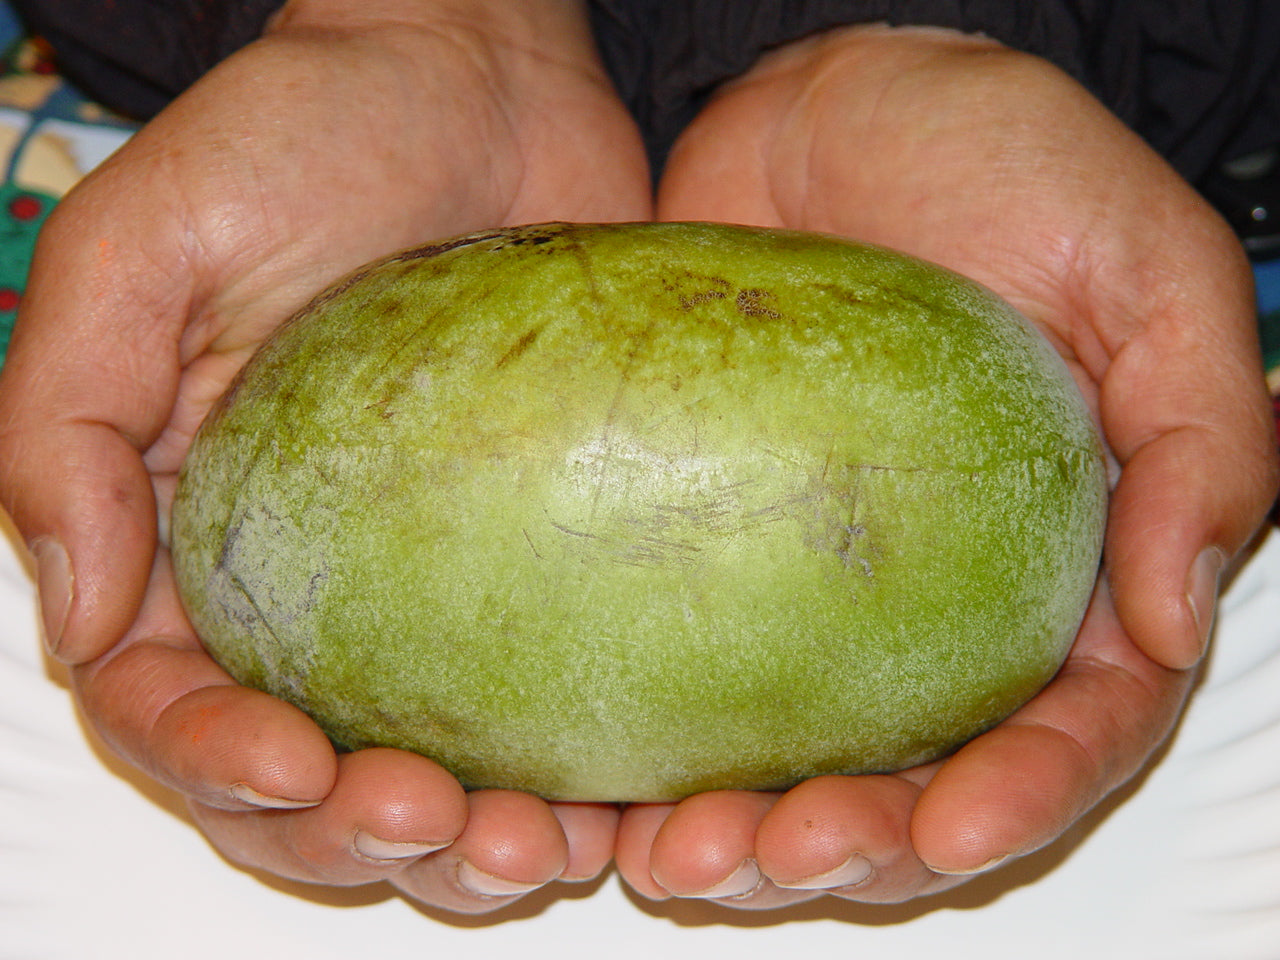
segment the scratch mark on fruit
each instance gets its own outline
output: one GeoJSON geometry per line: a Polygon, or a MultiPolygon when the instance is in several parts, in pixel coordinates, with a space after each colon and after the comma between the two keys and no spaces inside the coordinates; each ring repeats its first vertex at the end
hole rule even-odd
{"type": "Polygon", "coordinates": [[[702,547],[696,544],[685,541],[679,541],[650,536],[645,536],[640,538],[641,542],[655,545],[667,548],[674,548],[683,551],[693,553],[702,551],[702,547]]]}
{"type": "Polygon", "coordinates": [[[837,544],[835,551],[836,556],[840,559],[846,568],[858,566],[867,577],[873,577],[873,570],[869,559],[858,552],[856,548],[857,542],[866,536],[866,528],[860,522],[843,526],[843,534],[837,544]]]}
{"type": "Polygon", "coordinates": [[[577,530],[555,521],[549,521],[550,525],[554,528],[567,535],[583,539],[588,539],[603,542],[607,542],[606,538],[597,535],[588,531],[577,530]]]}
{"type": "Polygon", "coordinates": [[[529,545],[531,551],[537,560],[541,561],[543,557],[534,544],[526,528],[522,527],[522,533],[526,541],[529,545]]]}
{"type": "MultiPolygon", "coordinates": [[[[611,644],[616,645],[625,645],[638,648],[642,645],[638,641],[629,637],[612,635],[614,636],[604,636],[600,638],[611,644]]],[[[602,708],[600,712],[605,712],[608,708],[602,708]]]]}
{"type": "Polygon", "coordinates": [[[306,605],[303,611],[308,611],[314,607],[320,588],[329,580],[329,570],[326,564],[322,569],[313,574],[309,580],[306,595],[306,605]]]}
{"type": "MultiPolygon", "coordinates": [[[[591,503],[589,518],[594,520],[600,507],[600,501],[614,456],[614,439],[624,398],[629,389],[638,354],[634,336],[620,369],[617,385],[600,431],[599,456],[594,459],[596,474],[591,503]]],[[[589,250],[570,236],[566,238],[566,247],[578,263],[594,315],[600,318],[601,324],[608,327],[622,328],[624,318],[619,316],[619,305],[605,297],[600,288],[594,265],[589,250]]],[[[652,319],[645,332],[646,337],[652,327],[652,319]]]]}
{"type": "Polygon", "coordinates": [[[617,563],[638,567],[687,566],[697,563],[702,550],[700,546],[686,542],[655,537],[642,537],[628,550],[614,559],[617,563]]]}
{"type": "Polygon", "coordinates": [[[217,560],[214,565],[214,572],[228,572],[234,555],[236,546],[242,534],[245,518],[242,513],[234,523],[228,525],[217,560]]]}
{"type": "Polygon", "coordinates": [[[390,408],[391,397],[383,397],[383,398],[365,405],[364,410],[373,412],[382,419],[389,420],[395,415],[395,411],[390,408]]]}
{"type": "Polygon", "coordinates": [[[279,646],[283,645],[281,640],[274,630],[266,613],[259,604],[255,596],[251,590],[238,574],[230,573],[228,578],[230,583],[234,588],[247,602],[258,622],[273,642],[279,646]]]}
{"type": "Polygon", "coordinates": [[[824,283],[814,284],[814,289],[824,292],[845,303],[855,306],[868,307],[879,307],[887,304],[889,310],[905,311],[909,306],[913,312],[927,315],[936,314],[941,307],[938,303],[927,298],[914,295],[904,289],[865,285],[824,283]]]}

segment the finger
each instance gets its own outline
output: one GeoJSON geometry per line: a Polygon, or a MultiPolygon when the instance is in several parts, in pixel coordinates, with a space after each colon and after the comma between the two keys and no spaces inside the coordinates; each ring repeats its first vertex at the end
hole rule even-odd
{"type": "Polygon", "coordinates": [[[331,790],[336,772],[334,751],[324,733],[298,709],[261,692],[238,685],[208,657],[192,633],[175,591],[167,553],[160,550],[136,623],[110,655],[74,668],[70,677],[86,716],[113,750],[163,783],[208,805],[240,809],[254,806],[287,808],[319,803],[331,790]]]}
{"type": "Polygon", "coordinates": [[[675,896],[715,899],[729,899],[751,895],[760,886],[764,879],[755,861],[755,831],[763,816],[777,799],[777,795],[744,791],[717,791],[693,796],[676,805],[655,835],[650,856],[650,873],[663,888],[675,896]]]}
{"type": "MultiPolygon", "coordinates": [[[[569,864],[568,843],[558,818],[543,801],[521,794],[473,793],[467,842],[450,848],[446,860],[431,856],[429,850],[448,839],[458,815],[459,784],[429,760],[397,751],[366,751],[337,758],[327,738],[300,710],[257,691],[235,685],[198,645],[182,615],[166,553],[161,550],[137,623],[111,655],[73,670],[73,681],[87,714],[113,749],[193,799],[192,811],[213,842],[236,862],[311,882],[357,883],[394,875],[410,894],[430,904],[474,913],[496,908],[564,873],[569,864]],[[409,877],[407,863],[423,857],[424,866],[409,877]]],[[[569,816],[583,841],[585,869],[609,840],[592,834],[609,824],[606,815],[585,810],[569,816]]]]}
{"type": "Polygon", "coordinates": [[[448,847],[462,832],[467,821],[467,797],[458,782],[435,763],[418,755],[387,749],[370,749],[340,756],[334,788],[320,805],[291,811],[230,810],[193,802],[193,816],[208,838],[229,858],[240,864],[298,880],[339,885],[354,885],[388,879],[405,870],[417,859],[448,847]]]}
{"type": "Polygon", "coordinates": [[[464,913],[483,913],[504,907],[563,875],[569,862],[569,844],[555,814],[547,803],[529,794],[500,790],[479,790],[468,795],[469,811],[465,829],[449,848],[419,860],[393,878],[395,885],[409,896],[430,905],[464,913]]]}
{"type": "Polygon", "coordinates": [[[598,803],[553,803],[551,808],[563,831],[568,845],[568,859],[560,879],[572,882],[587,881],[600,875],[608,866],[612,858],[619,818],[619,810],[615,805],[598,803]]]}
{"type": "Polygon", "coordinates": [[[664,900],[672,895],[655,880],[650,870],[651,852],[655,838],[663,823],[675,808],[675,804],[644,803],[630,805],[624,808],[620,817],[614,860],[621,877],[633,890],[650,900],[664,900]]]}
{"type": "MultiPolygon", "coordinates": [[[[35,556],[46,643],[60,659],[79,663],[99,655],[120,639],[132,619],[149,572],[156,527],[156,509],[140,453],[160,432],[176,388],[175,336],[164,318],[181,323],[190,290],[166,270],[183,254],[175,248],[161,261],[117,235],[122,231],[78,190],[60,204],[41,233],[20,315],[0,382],[0,497],[35,556]]],[[[154,226],[162,222],[156,191],[140,196],[121,182],[122,195],[136,196],[137,213],[154,226]]],[[[92,178],[109,186],[114,176],[110,168],[92,178]]]]}
{"type": "Polygon", "coordinates": [[[1054,840],[1112,790],[1132,777],[1170,732],[1193,681],[1194,672],[1169,670],[1148,659],[1125,635],[1104,583],[1095,595],[1070,658],[1051,684],[1012,718],[964,747],[940,767],[919,798],[911,823],[912,844],[921,858],[934,872],[964,875],[985,871],[1011,857],[1025,855],[1054,840]]]}
{"type": "Polygon", "coordinates": [[[776,194],[763,161],[768,152],[765,145],[791,91],[780,92],[768,84],[748,82],[735,85],[729,95],[720,90],[683,131],[669,152],[657,190],[655,211],[657,219],[669,221],[710,220],[766,227],[782,226],[782,218],[775,202],[776,194]]]}
{"type": "Polygon", "coordinates": [[[898,902],[954,884],[954,879],[938,877],[920,859],[912,847],[910,832],[911,817],[922,787],[895,776],[830,776],[811,779],[788,791],[766,814],[757,831],[755,845],[759,867],[778,887],[829,893],[843,898],[867,902],[898,902]]]}
{"type": "Polygon", "coordinates": [[[1203,654],[1212,627],[1219,576],[1225,562],[1246,544],[1276,496],[1278,468],[1270,400],[1262,373],[1247,268],[1238,258],[1223,255],[1220,268],[1191,287],[1179,286],[1180,301],[1154,311],[1148,326],[1123,342],[1116,350],[1102,385],[1100,400],[1104,429],[1123,469],[1112,497],[1106,552],[1117,609],[1132,638],[1154,659],[1173,668],[1191,667],[1203,654]]]}
{"type": "Polygon", "coordinates": [[[819,894],[806,890],[783,890],[775,887],[763,873],[757,860],[755,839],[757,829],[780,795],[773,793],[745,791],[718,791],[691,796],[675,806],[654,835],[649,856],[649,873],[655,883],[670,894],[679,897],[706,899],[742,909],[772,908],[811,899],[819,894]]]}

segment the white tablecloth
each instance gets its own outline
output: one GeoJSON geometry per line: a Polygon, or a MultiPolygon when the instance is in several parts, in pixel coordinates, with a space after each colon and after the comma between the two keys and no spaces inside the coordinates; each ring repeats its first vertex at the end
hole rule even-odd
{"type": "Polygon", "coordinates": [[[353,889],[313,888],[243,871],[222,860],[189,822],[181,801],[109,756],[79,719],[60,669],[41,656],[29,571],[15,550],[0,538],[0,960],[217,960],[251,955],[296,960],[403,959],[454,955],[533,958],[775,958],[801,955],[978,958],[985,960],[1273,960],[1280,958],[1280,536],[1269,538],[1226,595],[1209,671],[1170,749],[1143,779],[1050,848],[948,894],[907,905],[879,907],[825,901],[771,914],[741,913],[694,901],[650,904],[631,896],[613,873],[594,884],[543,891],[494,917],[465,919],[414,908],[383,885],[353,889]]]}

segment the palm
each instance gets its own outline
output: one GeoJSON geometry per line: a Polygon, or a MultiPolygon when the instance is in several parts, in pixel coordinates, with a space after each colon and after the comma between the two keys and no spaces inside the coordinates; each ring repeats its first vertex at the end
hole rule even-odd
{"type": "MultiPolygon", "coordinates": [[[[491,95],[457,41],[434,37],[427,52],[416,46],[415,58],[431,60],[436,69],[426,83],[407,86],[402,79],[413,66],[357,49],[346,52],[326,38],[323,48],[303,41],[265,41],[227,64],[140,135],[120,164],[134,181],[146,175],[149,162],[165,191],[152,190],[151,202],[161,206],[146,227],[160,243],[183,242],[145,251],[164,271],[190,285],[187,316],[172,313],[160,335],[181,345],[156,354],[182,366],[174,413],[147,460],[154,472],[175,470],[196,423],[262,337],[325,284],[367,260],[430,239],[503,223],[551,219],[644,217],[647,211],[639,168],[607,131],[625,123],[604,94],[584,81],[543,94],[579,102],[600,114],[579,133],[539,131],[559,140],[567,158],[541,156],[541,143],[513,122],[512,111],[491,95]],[[604,165],[613,177],[596,174],[586,191],[571,162],[577,156],[619,152],[622,162],[604,165]],[[263,80],[277,70],[291,81],[275,89],[263,80]],[[445,96],[445,87],[478,91],[470,97],[445,96]],[[176,163],[172,155],[174,140],[190,145],[176,163]],[[238,104],[230,118],[220,104],[238,104]],[[574,144],[595,134],[600,143],[574,144]],[[298,76],[315,79],[300,87],[298,76]],[[403,100],[387,94],[402,89],[403,100]]],[[[110,186],[114,167],[101,176],[110,186]]]]}

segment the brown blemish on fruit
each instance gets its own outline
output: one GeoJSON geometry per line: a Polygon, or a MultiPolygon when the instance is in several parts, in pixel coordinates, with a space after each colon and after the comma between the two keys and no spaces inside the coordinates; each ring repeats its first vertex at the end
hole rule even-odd
{"type": "Polygon", "coordinates": [[[501,369],[522,356],[534,343],[544,328],[544,325],[532,328],[525,333],[499,358],[495,365],[495,369],[501,369]]]}
{"type": "Polygon", "coordinates": [[[782,319],[781,313],[765,305],[764,301],[772,299],[773,295],[769,291],[757,288],[747,288],[740,290],[735,300],[735,305],[739,312],[746,316],[765,319],[782,319]]]}
{"type": "MultiPolygon", "coordinates": [[[[691,293],[677,295],[678,307],[687,312],[702,304],[728,299],[733,286],[728,280],[717,276],[704,276],[691,273],[682,276],[683,280],[707,285],[704,289],[698,289],[691,293]]],[[[689,286],[693,284],[688,282],[683,284],[673,281],[666,281],[663,286],[669,291],[677,292],[681,286],[689,286]]]]}
{"type": "Polygon", "coordinates": [[[375,271],[383,264],[416,261],[432,258],[448,251],[490,240],[497,240],[511,236],[512,230],[499,230],[454,238],[441,242],[430,243],[403,251],[383,261],[376,263],[354,275],[356,279],[375,271]]]}
{"type": "Polygon", "coordinates": [[[382,272],[389,264],[411,263],[430,259],[448,251],[492,240],[499,240],[513,235],[513,230],[497,230],[459,237],[444,241],[426,244],[406,250],[366,265],[352,272],[314,298],[294,316],[300,316],[311,313],[344,293],[371,275],[382,272]]]}
{"type": "Polygon", "coordinates": [[[687,311],[703,303],[726,299],[728,294],[721,290],[708,290],[699,292],[689,295],[679,297],[679,304],[682,309],[687,311]]]}

